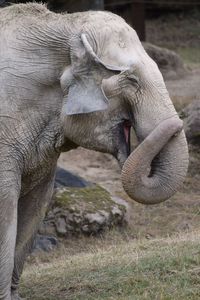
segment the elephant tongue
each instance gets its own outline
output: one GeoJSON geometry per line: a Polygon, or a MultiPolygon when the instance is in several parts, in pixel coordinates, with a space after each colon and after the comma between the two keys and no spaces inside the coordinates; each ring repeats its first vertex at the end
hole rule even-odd
{"type": "Polygon", "coordinates": [[[125,140],[128,145],[129,143],[130,137],[130,133],[131,125],[129,121],[124,121],[124,125],[123,128],[124,126],[124,130],[125,140]]]}
{"type": "Polygon", "coordinates": [[[130,139],[130,137],[131,125],[129,121],[124,121],[124,135],[126,143],[127,144],[129,145],[130,139]]]}
{"type": "Polygon", "coordinates": [[[127,127],[124,128],[125,139],[127,144],[128,144],[129,140],[129,128],[127,127]]]}

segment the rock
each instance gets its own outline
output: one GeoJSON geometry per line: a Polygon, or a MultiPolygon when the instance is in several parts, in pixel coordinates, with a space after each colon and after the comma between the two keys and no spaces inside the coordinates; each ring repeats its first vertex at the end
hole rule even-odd
{"type": "Polygon", "coordinates": [[[45,236],[38,234],[35,239],[32,251],[34,252],[41,251],[41,250],[47,252],[51,251],[52,250],[57,246],[58,242],[56,238],[54,237],[49,236],[45,236]]]}
{"type": "Polygon", "coordinates": [[[96,212],[98,213],[88,213],[85,215],[85,219],[89,224],[96,223],[100,225],[100,226],[104,224],[106,222],[106,218],[105,215],[102,215],[101,212],[96,212]]]}
{"type": "Polygon", "coordinates": [[[50,251],[54,246],[54,239],[57,241],[56,237],[66,237],[79,234],[95,235],[114,226],[124,226],[129,220],[129,206],[127,202],[117,197],[111,197],[109,193],[101,187],[85,180],[84,179],[69,172],[61,168],[57,169],[54,195],[50,207],[39,229],[34,245],[34,251],[39,250],[50,251]]]}
{"type": "Polygon", "coordinates": [[[116,204],[124,206],[126,209],[126,215],[123,217],[127,218],[124,220],[128,223],[129,223],[130,217],[130,208],[128,202],[127,202],[124,200],[118,197],[114,196],[113,195],[112,199],[116,204]]]}
{"type": "Polygon", "coordinates": [[[187,139],[189,143],[194,144],[199,144],[200,146],[200,100],[195,100],[181,111],[180,115],[184,120],[184,127],[187,139]]]}
{"type": "Polygon", "coordinates": [[[157,64],[165,80],[166,79],[173,79],[178,78],[184,76],[187,72],[186,68],[184,66],[183,62],[180,57],[177,53],[171,50],[164,48],[159,47],[143,41],[143,45],[145,49],[148,54],[157,64]]]}
{"type": "Polygon", "coordinates": [[[59,235],[65,235],[67,233],[66,224],[64,216],[56,218],[55,223],[56,231],[58,234],[59,235]]]}
{"type": "Polygon", "coordinates": [[[69,172],[62,168],[58,167],[57,166],[55,181],[55,188],[64,187],[84,187],[92,185],[93,184],[89,182],[82,178],[78,176],[73,174],[74,173],[69,172]]]}
{"type": "Polygon", "coordinates": [[[89,235],[96,234],[114,226],[122,226],[126,224],[128,219],[127,217],[128,205],[125,201],[113,199],[107,191],[98,185],[92,185],[82,188],[69,187],[61,188],[57,188],[54,194],[53,205],[51,209],[47,214],[39,232],[52,232],[52,228],[54,228],[54,235],[59,236],[66,237],[70,235],[85,234],[89,235]],[[48,230],[48,226],[51,228],[48,230]]]}
{"type": "MultiPolygon", "coordinates": [[[[183,119],[184,123],[184,128],[188,143],[190,156],[189,154],[189,166],[188,171],[189,177],[192,177],[195,181],[199,182],[200,176],[199,169],[200,171],[200,100],[194,100],[191,104],[187,105],[179,114],[182,119],[183,119]]],[[[193,185],[192,187],[193,191],[195,189],[195,185],[193,185]]],[[[197,194],[199,191],[199,189],[197,189],[197,194]]]]}

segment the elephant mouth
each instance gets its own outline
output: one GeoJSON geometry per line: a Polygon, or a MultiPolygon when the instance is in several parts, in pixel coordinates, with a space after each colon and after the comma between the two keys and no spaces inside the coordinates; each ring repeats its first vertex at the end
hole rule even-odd
{"type": "Polygon", "coordinates": [[[121,167],[122,167],[124,163],[130,154],[131,150],[131,144],[130,140],[131,132],[131,122],[128,120],[122,120],[115,128],[113,131],[114,144],[116,145],[115,151],[113,154],[114,156],[118,161],[121,167]]]}
{"type": "Polygon", "coordinates": [[[124,140],[126,145],[127,155],[128,156],[130,155],[130,151],[131,147],[130,142],[131,124],[132,123],[128,120],[124,120],[122,126],[123,126],[124,140]]]}

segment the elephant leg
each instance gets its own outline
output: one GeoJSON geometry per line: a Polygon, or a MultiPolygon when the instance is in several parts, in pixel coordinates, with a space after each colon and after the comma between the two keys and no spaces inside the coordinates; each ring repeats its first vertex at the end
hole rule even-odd
{"type": "Polygon", "coordinates": [[[12,300],[16,300],[20,299],[18,292],[18,286],[21,274],[22,274],[24,263],[26,258],[31,251],[36,234],[38,230],[40,224],[43,219],[50,200],[53,192],[54,178],[55,168],[50,175],[41,181],[39,185],[38,185],[27,194],[19,199],[18,212],[18,219],[17,236],[15,253],[14,266],[11,289],[12,295],[12,300]]]}
{"type": "Polygon", "coordinates": [[[0,300],[11,300],[11,283],[12,275],[14,264],[14,255],[16,239],[17,227],[17,205],[20,191],[20,187],[16,180],[15,176],[13,176],[11,171],[7,172],[1,171],[0,174],[0,300]]]}

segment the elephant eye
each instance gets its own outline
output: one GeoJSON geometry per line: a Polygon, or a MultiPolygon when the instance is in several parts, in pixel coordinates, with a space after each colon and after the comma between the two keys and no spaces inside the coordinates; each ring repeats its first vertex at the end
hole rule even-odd
{"type": "Polygon", "coordinates": [[[141,89],[141,85],[138,77],[137,77],[133,74],[129,74],[128,73],[127,78],[133,87],[134,86],[136,89],[136,93],[140,91],[141,89]]]}
{"type": "Polygon", "coordinates": [[[133,74],[128,74],[127,77],[131,82],[136,84],[139,85],[139,78],[137,77],[133,74]]]}

